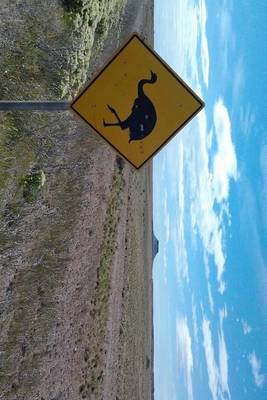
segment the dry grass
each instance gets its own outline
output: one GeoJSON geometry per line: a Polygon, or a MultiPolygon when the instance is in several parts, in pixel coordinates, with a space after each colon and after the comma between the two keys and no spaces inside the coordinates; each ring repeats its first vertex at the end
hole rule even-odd
{"type": "MultiPolygon", "coordinates": [[[[83,131],[73,138],[73,131],[76,126],[70,115],[38,113],[14,112],[15,113],[0,113],[0,270],[1,277],[0,296],[1,355],[0,372],[0,393],[7,399],[13,399],[15,393],[20,393],[21,398],[30,393],[29,387],[33,387],[38,382],[42,358],[38,356],[50,351],[47,336],[55,324],[57,295],[64,281],[65,268],[70,259],[68,255],[68,239],[78,220],[81,207],[78,200],[84,190],[84,171],[81,163],[81,151],[79,140],[84,140],[83,131]],[[43,185],[34,185],[34,191],[29,181],[34,169],[45,172],[46,180],[43,185]],[[72,162],[75,168],[69,167],[72,162]],[[71,153],[71,148],[76,149],[71,153]]],[[[89,2],[85,8],[70,11],[58,6],[58,1],[52,1],[48,9],[44,3],[30,0],[21,8],[16,4],[5,1],[0,11],[0,41],[5,50],[0,59],[0,67],[4,74],[5,79],[1,79],[0,90],[2,99],[54,99],[62,97],[62,87],[68,96],[73,95],[80,87],[86,78],[97,25],[105,13],[104,8],[91,10],[97,2],[89,2]],[[89,24],[89,16],[94,20],[94,24],[89,24]],[[66,81],[66,76],[71,76],[73,80],[66,81]],[[80,43],[80,49],[76,47],[78,39],[80,43]],[[8,23],[12,14],[12,24],[8,23]]],[[[110,246],[103,248],[103,257],[100,280],[100,288],[106,284],[105,260],[109,257],[110,246]]],[[[121,1],[109,2],[114,9],[110,16],[117,15],[121,1]]],[[[97,140],[92,138],[90,148],[93,153],[97,144],[97,140]]],[[[99,44],[106,35],[98,33],[99,44]]],[[[114,180],[114,189],[119,190],[118,181],[114,180]]],[[[111,208],[115,207],[113,194],[111,208]]]]}
{"type": "Polygon", "coordinates": [[[121,194],[124,184],[124,180],[121,172],[115,169],[112,179],[105,221],[103,229],[103,239],[101,249],[100,265],[97,269],[97,277],[95,289],[93,297],[91,301],[91,310],[90,312],[94,322],[90,334],[90,341],[93,346],[89,349],[85,348],[84,359],[87,365],[87,375],[85,381],[81,385],[79,390],[83,398],[89,398],[92,394],[97,397],[101,394],[103,378],[103,371],[105,367],[105,353],[104,346],[108,314],[108,305],[111,289],[110,285],[113,257],[116,246],[116,238],[117,226],[120,220],[119,216],[121,201],[121,194]]]}
{"type": "Polygon", "coordinates": [[[124,289],[122,294],[123,298],[123,312],[120,333],[121,337],[120,356],[120,367],[117,378],[118,399],[130,398],[137,399],[144,399],[151,398],[152,368],[151,356],[153,343],[151,334],[152,324],[151,304],[152,298],[152,293],[151,270],[152,266],[151,253],[151,241],[146,232],[151,232],[151,188],[148,186],[150,181],[148,175],[149,168],[145,168],[140,174],[132,173],[130,184],[130,191],[139,194],[139,197],[131,196],[130,199],[126,239],[127,255],[125,262],[125,276],[124,289]]]}

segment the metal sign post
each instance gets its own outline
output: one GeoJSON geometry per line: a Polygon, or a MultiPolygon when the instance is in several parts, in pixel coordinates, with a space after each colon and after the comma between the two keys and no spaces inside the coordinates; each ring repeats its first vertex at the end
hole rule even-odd
{"type": "Polygon", "coordinates": [[[60,111],[69,110],[70,108],[70,103],[67,101],[0,101],[0,111],[17,111],[24,110],[33,111],[60,111]]]}

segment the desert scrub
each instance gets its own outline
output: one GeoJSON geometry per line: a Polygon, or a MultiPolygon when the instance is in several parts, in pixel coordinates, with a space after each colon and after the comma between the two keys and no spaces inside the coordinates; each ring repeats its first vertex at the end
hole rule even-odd
{"type": "Polygon", "coordinates": [[[70,98],[78,92],[87,79],[90,59],[93,47],[95,45],[99,52],[101,48],[110,28],[114,25],[118,24],[120,15],[127,0],[61,0],[65,11],[63,19],[67,26],[72,26],[72,31],[74,44],[73,49],[68,56],[68,68],[64,72],[61,87],[61,98],[70,98]]]}
{"type": "Polygon", "coordinates": [[[14,161],[15,157],[14,147],[12,144],[16,139],[19,134],[18,129],[15,124],[12,118],[4,117],[0,122],[0,190],[5,188],[8,181],[10,175],[9,173],[9,169],[14,161]]]}
{"type": "Polygon", "coordinates": [[[104,225],[104,235],[101,250],[101,255],[100,264],[97,271],[97,284],[95,296],[96,302],[99,306],[101,311],[101,320],[105,323],[107,316],[108,299],[110,292],[110,269],[112,262],[115,247],[117,226],[119,217],[120,200],[120,196],[123,186],[123,176],[114,172],[111,185],[111,193],[107,208],[106,217],[104,225]]]}
{"type": "MultiPolygon", "coordinates": [[[[32,0],[22,8],[15,10],[18,18],[14,20],[14,25],[16,29],[16,36],[5,47],[5,51],[1,55],[0,66],[3,73],[3,78],[0,83],[0,96],[4,99],[25,100],[57,98],[59,94],[59,87],[61,80],[61,69],[65,69],[67,65],[65,53],[61,50],[63,46],[67,48],[71,46],[71,41],[68,36],[62,34],[67,30],[61,15],[60,9],[55,3],[49,7],[44,3],[38,3],[38,7],[33,11],[37,14],[36,21],[32,18],[33,9],[32,0]]],[[[5,15],[2,15],[2,21],[5,25],[5,15]]],[[[7,23],[4,31],[9,29],[7,23]]]]}
{"type": "Polygon", "coordinates": [[[23,190],[23,197],[24,197],[26,201],[30,202],[36,200],[40,191],[41,188],[44,184],[46,179],[45,176],[44,172],[41,170],[30,173],[30,174],[26,175],[22,180],[23,190]]]}
{"type": "Polygon", "coordinates": [[[105,342],[106,327],[108,315],[108,305],[111,286],[111,270],[113,257],[116,245],[116,235],[119,218],[120,204],[120,199],[124,184],[123,175],[115,170],[111,182],[111,192],[107,207],[106,216],[104,224],[104,233],[101,248],[101,253],[100,264],[97,271],[97,282],[94,295],[92,302],[95,308],[91,314],[94,319],[93,329],[89,335],[97,339],[98,346],[94,349],[90,349],[90,352],[85,351],[84,360],[88,367],[86,381],[80,387],[79,391],[82,398],[90,398],[93,392],[96,397],[101,388],[104,357],[104,353],[99,351],[100,346],[105,342]]]}
{"type": "MultiPolygon", "coordinates": [[[[14,371],[14,365],[19,365],[20,353],[24,344],[26,345],[23,363],[23,369],[31,371],[33,380],[38,380],[38,359],[33,356],[39,352],[46,351],[47,347],[46,337],[55,318],[55,313],[53,305],[54,299],[53,293],[58,286],[61,279],[61,269],[59,265],[53,268],[44,259],[44,264],[33,266],[27,270],[23,270],[17,273],[13,283],[12,302],[15,310],[8,317],[6,323],[8,327],[8,331],[5,342],[5,350],[2,355],[1,365],[1,369],[4,373],[0,377],[0,382],[3,398],[15,398],[14,396],[10,397],[14,388],[11,384],[14,371]],[[32,324],[33,319],[38,319],[38,324],[32,324]]],[[[22,384],[22,391],[27,390],[22,384]]],[[[25,398],[23,396],[18,398],[25,398]]]]}
{"type": "Polygon", "coordinates": [[[13,193],[18,182],[17,178],[19,174],[24,174],[28,170],[30,165],[34,162],[35,158],[34,152],[32,146],[33,141],[23,137],[24,127],[23,121],[20,116],[14,113],[6,113],[0,117],[0,195],[3,190],[3,195],[8,187],[13,193]]]}

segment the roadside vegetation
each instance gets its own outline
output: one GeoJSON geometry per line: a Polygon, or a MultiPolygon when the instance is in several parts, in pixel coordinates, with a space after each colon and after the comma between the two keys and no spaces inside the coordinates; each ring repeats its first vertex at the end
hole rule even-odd
{"type": "MultiPolygon", "coordinates": [[[[76,154],[70,150],[75,148],[75,139],[69,126],[69,116],[65,113],[11,112],[0,113],[0,253],[1,293],[0,314],[1,342],[0,391],[6,400],[14,399],[17,394],[23,399],[29,392],[25,382],[30,386],[38,381],[38,376],[33,374],[31,382],[26,380],[27,371],[38,371],[41,355],[48,351],[46,336],[55,323],[55,293],[62,283],[65,265],[68,261],[66,238],[75,225],[79,214],[79,200],[83,185],[83,171],[76,154]],[[14,376],[20,373],[20,386],[14,376]],[[65,148],[70,152],[64,155],[65,148]]],[[[56,1],[48,8],[44,2],[30,0],[22,7],[4,7],[0,9],[0,45],[6,49],[0,59],[0,68],[3,75],[0,84],[0,100],[43,100],[72,98],[88,79],[92,52],[97,42],[100,49],[111,25],[118,20],[124,1],[64,1],[61,8],[56,1]],[[12,10],[12,23],[8,22],[12,10]]],[[[104,240],[95,301],[100,304],[99,317],[103,331],[106,314],[108,265],[112,256],[112,240],[104,240]]],[[[116,229],[117,217],[117,197],[122,185],[122,176],[116,172],[108,208],[105,237],[109,236],[111,229],[116,229]]]]}
{"type": "Polygon", "coordinates": [[[62,0],[66,11],[64,17],[66,24],[70,26],[72,30],[74,45],[73,51],[68,54],[68,68],[64,71],[65,73],[62,78],[61,97],[69,97],[69,88],[72,88],[75,95],[82,84],[87,80],[88,68],[93,47],[96,53],[100,51],[109,30],[114,25],[119,26],[119,20],[122,10],[126,3],[126,0],[62,0]]]}
{"type": "Polygon", "coordinates": [[[82,398],[89,398],[93,395],[97,397],[101,395],[102,384],[103,380],[103,373],[105,365],[105,352],[104,347],[108,314],[108,308],[110,293],[111,268],[114,254],[116,247],[116,241],[117,227],[120,220],[120,215],[121,196],[124,185],[124,181],[122,171],[115,169],[112,179],[110,191],[110,195],[107,206],[106,218],[103,229],[103,239],[101,247],[101,253],[100,264],[97,270],[97,278],[95,290],[93,298],[91,302],[91,316],[94,321],[93,327],[90,333],[90,339],[93,345],[90,349],[86,348],[84,354],[84,360],[87,366],[87,373],[86,380],[81,385],[79,389],[82,398]]]}

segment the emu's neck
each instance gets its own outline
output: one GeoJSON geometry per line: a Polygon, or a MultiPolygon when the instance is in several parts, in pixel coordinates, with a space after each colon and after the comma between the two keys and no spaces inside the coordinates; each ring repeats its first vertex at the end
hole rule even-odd
{"type": "Polygon", "coordinates": [[[143,96],[144,94],[143,88],[144,84],[148,83],[152,83],[154,82],[150,79],[143,79],[139,81],[138,86],[138,96],[143,96]]]}

